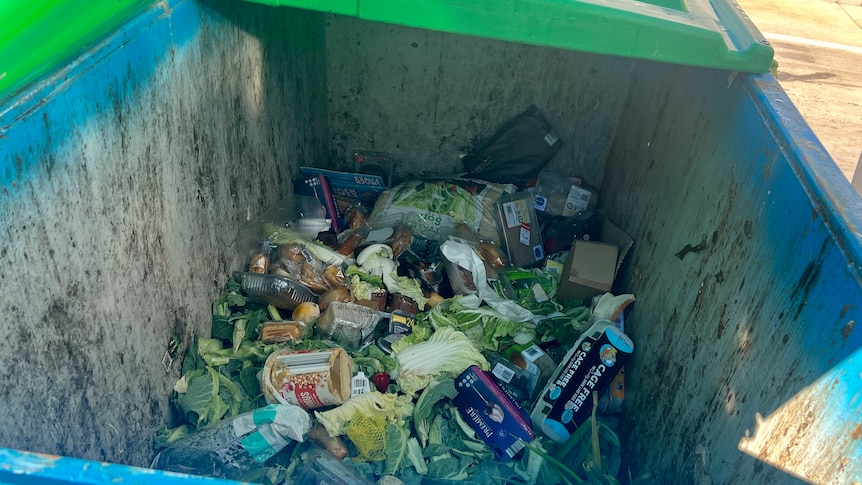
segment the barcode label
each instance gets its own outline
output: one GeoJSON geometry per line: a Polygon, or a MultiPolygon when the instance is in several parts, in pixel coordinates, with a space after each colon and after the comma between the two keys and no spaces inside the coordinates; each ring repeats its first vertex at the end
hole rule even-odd
{"type": "Polygon", "coordinates": [[[510,458],[514,457],[521,449],[523,449],[525,445],[523,441],[519,439],[519,440],[512,444],[505,452],[510,458]]]}
{"type": "Polygon", "coordinates": [[[507,228],[517,227],[523,223],[529,224],[532,222],[528,211],[527,200],[515,200],[517,201],[508,202],[503,204],[504,217],[507,228]]]}
{"type": "Polygon", "coordinates": [[[536,345],[532,345],[532,346],[522,351],[522,356],[530,362],[533,362],[541,356],[544,352],[536,345]]]}
{"type": "Polygon", "coordinates": [[[351,384],[351,396],[368,393],[370,390],[370,384],[368,379],[363,375],[365,374],[361,374],[353,377],[351,384]]]}
{"type": "Polygon", "coordinates": [[[493,370],[492,374],[502,381],[506,383],[510,383],[516,373],[501,363],[497,363],[493,370]]]}

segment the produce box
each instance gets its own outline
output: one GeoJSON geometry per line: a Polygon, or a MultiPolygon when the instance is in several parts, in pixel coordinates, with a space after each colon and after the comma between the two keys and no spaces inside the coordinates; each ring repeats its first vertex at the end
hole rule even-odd
{"type": "Polygon", "coordinates": [[[564,264],[561,274],[560,287],[557,294],[560,299],[589,299],[600,294],[611,291],[616,275],[633,243],[632,239],[621,229],[606,218],[603,218],[602,229],[602,242],[575,240],[572,245],[564,264]]]}

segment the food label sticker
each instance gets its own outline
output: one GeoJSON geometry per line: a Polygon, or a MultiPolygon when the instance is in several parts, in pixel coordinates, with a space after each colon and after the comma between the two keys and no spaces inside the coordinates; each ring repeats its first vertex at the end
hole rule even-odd
{"type": "Polygon", "coordinates": [[[515,374],[514,371],[508,368],[501,363],[497,363],[493,369],[492,374],[502,381],[506,383],[510,383],[515,374]]]}
{"type": "Polygon", "coordinates": [[[517,227],[523,223],[530,224],[531,222],[526,200],[517,200],[515,201],[503,203],[504,214],[507,228],[517,227]]]}
{"type": "Polygon", "coordinates": [[[535,196],[535,201],[534,206],[536,210],[541,211],[545,211],[546,209],[547,204],[547,200],[544,196],[538,195],[535,196]]]}
{"type": "Polygon", "coordinates": [[[544,256],[544,251],[542,245],[537,245],[533,247],[534,256],[537,261],[544,259],[545,255],[544,256]]]}
{"type": "Polygon", "coordinates": [[[568,195],[566,205],[563,211],[563,216],[572,216],[578,213],[577,212],[585,210],[588,206],[591,194],[590,191],[586,190],[572,184],[568,195]]]}

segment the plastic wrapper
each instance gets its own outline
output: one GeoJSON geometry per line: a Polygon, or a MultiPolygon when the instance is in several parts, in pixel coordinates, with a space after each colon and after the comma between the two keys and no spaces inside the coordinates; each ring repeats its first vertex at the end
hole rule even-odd
{"type": "Polygon", "coordinates": [[[295,480],[296,484],[332,484],[355,485],[373,485],[354,469],[343,461],[336,458],[328,452],[319,448],[312,448],[302,455],[303,467],[295,480]]]}
{"type": "Polygon", "coordinates": [[[441,241],[454,232],[459,223],[465,223],[478,232],[481,237],[491,239],[498,238],[498,225],[495,214],[495,205],[503,194],[515,192],[515,186],[508,184],[497,184],[466,179],[433,179],[422,181],[408,181],[385,191],[378,200],[370,217],[374,219],[403,215],[411,215],[416,217],[415,233],[441,241]]]}
{"type": "Polygon", "coordinates": [[[297,321],[274,321],[263,323],[261,329],[260,340],[266,343],[281,343],[300,339],[310,335],[312,327],[303,322],[297,321]]]}
{"type": "Polygon", "coordinates": [[[178,441],[157,455],[152,466],[162,470],[236,480],[254,480],[258,474],[262,474],[265,462],[294,441],[302,441],[311,428],[311,418],[305,410],[290,404],[275,404],[219,422],[198,431],[178,441]]]}
{"type": "Polygon", "coordinates": [[[535,207],[538,212],[553,216],[573,217],[582,211],[591,210],[597,203],[598,195],[595,190],[585,186],[583,180],[579,177],[565,177],[549,171],[541,171],[538,177],[537,183],[533,192],[536,200],[535,207]]]}

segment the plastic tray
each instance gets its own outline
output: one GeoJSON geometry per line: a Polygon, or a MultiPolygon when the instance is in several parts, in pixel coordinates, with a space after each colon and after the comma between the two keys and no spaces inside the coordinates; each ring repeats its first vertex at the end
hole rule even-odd
{"type": "Polygon", "coordinates": [[[292,310],[302,302],[317,302],[317,296],[303,284],[289,278],[277,275],[242,272],[235,272],[235,277],[241,284],[243,291],[252,298],[280,308],[292,310]]]}

